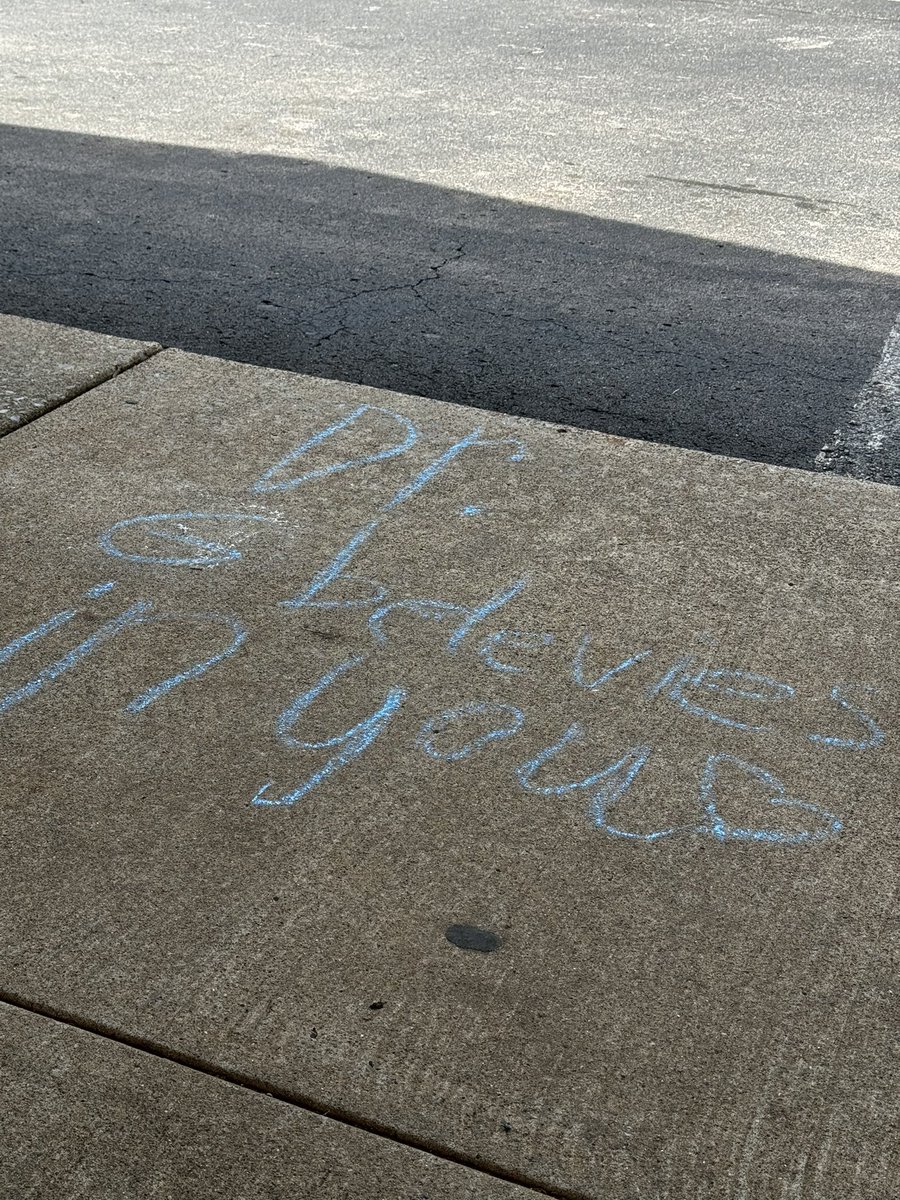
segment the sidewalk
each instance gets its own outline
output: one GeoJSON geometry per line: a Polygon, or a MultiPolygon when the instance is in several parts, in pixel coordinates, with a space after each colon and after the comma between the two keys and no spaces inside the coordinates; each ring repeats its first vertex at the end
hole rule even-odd
{"type": "Polygon", "coordinates": [[[890,1198],[899,1176],[895,1003],[897,826],[896,489],[679,450],[23,322],[29,353],[0,366],[0,389],[26,397],[39,416],[0,439],[6,569],[0,580],[0,654],[5,747],[0,993],[7,1103],[0,1196],[442,1197],[756,1198],[890,1198]]]}
{"type": "Polygon", "coordinates": [[[0,437],[135,365],[160,350],[158,344],[117,338],[85,330],[76,329],[0,314],[0,437]]]}

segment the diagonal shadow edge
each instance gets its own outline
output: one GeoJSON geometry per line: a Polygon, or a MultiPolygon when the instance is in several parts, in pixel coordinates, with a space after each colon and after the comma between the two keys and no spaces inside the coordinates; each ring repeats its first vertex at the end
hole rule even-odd
{"type": "Polygon", "coordinates": [[[705,451],[809,469],[869,377],[900,304],[900,278],[853,268],[314,162],[4,125],[0,127],[0,311],[228,358],[705,451]]]}

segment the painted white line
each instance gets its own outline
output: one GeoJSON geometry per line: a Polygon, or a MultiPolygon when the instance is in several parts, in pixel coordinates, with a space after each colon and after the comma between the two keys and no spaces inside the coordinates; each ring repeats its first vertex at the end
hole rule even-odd
{"type": "Polygon", "coordinates": [[[844,424],[836,430],[829,443],[823,446],[815,458],[816,470],[848,474],[864,480],[900,483],[900,315],[885,340],[880,359],[870,378],[861,390],[844,424]]]}

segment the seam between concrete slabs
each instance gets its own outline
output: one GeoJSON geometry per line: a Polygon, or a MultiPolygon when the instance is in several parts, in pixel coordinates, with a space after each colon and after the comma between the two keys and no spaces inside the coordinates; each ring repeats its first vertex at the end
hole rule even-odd
{"type": "Polygon", "coordinates": [[[86,1021],[42,1003],[31,1002],[0,988],[0,1004],[32,1014],[176,1065],[182,1068],[290,1106],[299,1110],[372,1135],[401,1146],[418,1151],[530,1191],[535,1195],[555,1200],[595,1200],[584,1192],[550,1188],[524,1174],[502,1170],[428,1140],[398,1133],[389,1127],[347,1110],[329,1106],[299,1092],[275,1090],[253,1076],[227,1070],[196,1056],[171,1049],[144,1038],[127,1034],[112,1027],[86,1021]]]}
{"type": "MultiPolygon", "coordinates": [[[[0,440],[15,433],[61,407],[140,365],[166,349],[163,345],[154,343],[137,352],[131,360],[124,364],[100,371],[85,383],[68,389],[58,400],[48,404],[39,411],[26,417],[12,428],[0,433],[0,440]]],[[[72,326],[66,326],[65,328],[79,328],[72,326]]]]}

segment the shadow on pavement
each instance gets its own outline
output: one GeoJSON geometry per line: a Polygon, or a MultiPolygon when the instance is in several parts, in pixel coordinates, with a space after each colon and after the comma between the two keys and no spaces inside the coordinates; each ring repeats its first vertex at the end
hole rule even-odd
{"type": "Polygon", "coordinates": [[[245,155],[0,125],[0,311],[163,343],[169,346],[636,437],[792,466],[809,467],[870,374],[900,303],[900,280],[887,276],[290,158],[245,155]]]}

